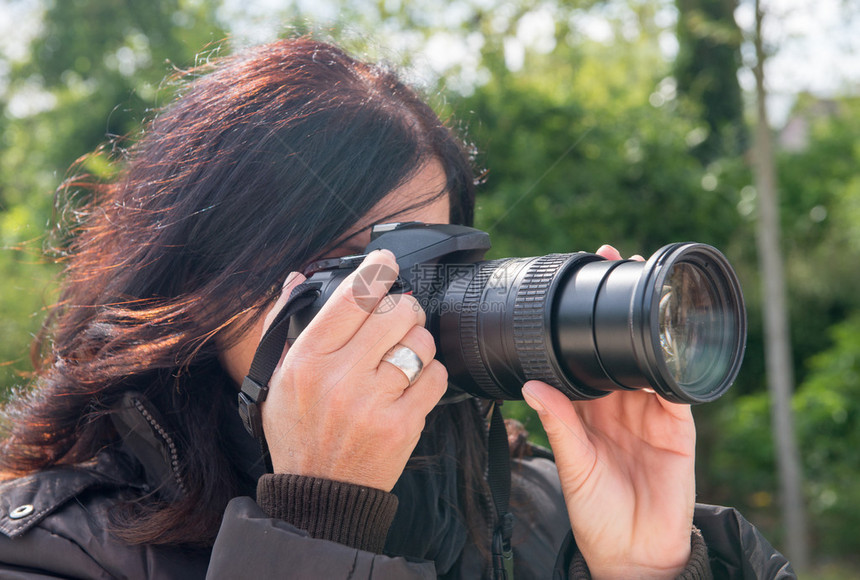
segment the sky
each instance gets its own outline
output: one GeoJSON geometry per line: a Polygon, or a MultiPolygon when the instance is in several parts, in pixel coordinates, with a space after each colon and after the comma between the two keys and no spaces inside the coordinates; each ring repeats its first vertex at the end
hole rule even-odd
{"type": "MultiPolygon", "coordinates": [[[[801,92],[810,92],[822,98],[840,95],[860,95],[860,4],[852,0],[763,0],[769,18],[765,23],[764,35],[768,46],[773,52],[766,69],[767,87],[771,95],[771,118],[777,126],[785,118],[795,95],[801,92]]],[[[754,12],[752,2],[742,1],[734,17],[743,30],[751,30],[754,26],[754,12]]],[[[748,70],[740,73],[739,77],[743,88],[749,91],[754,90],[754,78],[748,70]]],[[[745,59],[754,60],[751,54],[746,54],[745,59]]]]}
{"type": "MultiPolygon", "coordinates": [[[[805,91],[824,98],[842,95],[860,95],[860,4],[854,0],[761,0],[766,16],[764,32],[767,46],[772,52],[766,68],[771,124],[778,128],[785,123],[796,95],[805,91]]],[[[441,70],[453,63],[473,59],[477,41],[473,38],[458,38],[442,34],[432,43],[427,55],[430,66],[441,70]]],[[[533,49],[546,39],[548,10],[535,9],[528,20],[522,23],[516,36],[533,49]]],[[[609,27],[596,10],[583,16],[579,29],[596,40],[611,42],[609,27]]],[[[269,7],[283,4],[282,0],[224,0],[225,12],[247,11],[249,4],[254,4],[258,13],[265,14],[269,7]]],[[[754,30],[754,0],[740,0],[735,19],[744,31],[754,30]]],[[[673,26],[676,16],[672,0],[666,0],[667,9],[658,14],[664,25],[673,26]]],[[[672,34],[667,33],[661,43],[667,58],[672,58],[677,50],[677,42],[672,34]]],[[[751,94],[754,90],[754,79],[750,68],[739,72],[739,79],[743,88],[751,94]]],[[[322,17],[327,14],[326,3],[315,0],[296,0],[304,9],[319,10],[322,17]]],[[[448,2],[437,18],[457,20],[457,2],[448,2]]],[[[521,57],[522,47],[513,42],[509,48],[509,65],[515,66],[521,57]]],[[[270,30],[256,26],[257,40],[265,40],[267,35],[274,36],[278,30],[270,23],[270,30]]],[[[751,65],[754,61],[751,45],[746,47],[744,61],[751,65]]],[[[490,2],[494,0],[470,0],[474,3],[490,2]]],[[[504,13],[504,5],[497,12],[504,13]]]]}
{"type": "MultiPolygon", "coordinates": [[[[860,95],[860,5],[852,0],[761,0],[767,15],[765,37],[772,53],[766,69],[771,121],[777,128],[784,123],[796,95],[801,92],[810,92],[822,98],[848,94],[860,95]]],[[[224,20],[240,23],[234,32],[252,42],[264,41],[278,34],[277,24],[266,18],[273,7],[284,7],[284,0],[222,0],[224,20]]],[[[38,29],[38,19],[34,17],[33,0],[0,0],[0,51],[14,59],[25,55],[27,39],[38,29]]],[[[525,46],[540,50],[550,50],[553,44],[546,42],[547,32],[552,30],[551,11],[536,9],[520,22],[517,36],[506,49],[510,67],[516,67],[525,46]]],[[[477,70],[476,52],[481,42],[475,37],[457,38],[440,34],[425,51],[426,61],[431,68],[443,71],[454,62],[473,62],[477,70]]],[[[609,42],[606,25],[596,11],[583,16],[579,29],[592,38],[609,42]]],[[[753,0],[741,0],[734,17],[743,30],[752,30],[754,23],[753,0]]],[[[333,18],[332,5],[321,0],[294,0],[304,9],[318,12],[321,18],[333,18]]],[[[433,11],[437,18],[454,22],[462,11],[456,2],[448,2],[443,10],[433,11]]],[[[393,50],[409,49],[410,37],[407,32],[394,39],[393,34],[380,36],[402,45],[389,47],[393,50]]],[[[744,90],[754,91],[753,74],[747,69],[738,74],[744,90]]],[[[664,23],[672,24],[675,15],[672,0],[666,0],[667,9],[660,12],[664,23]]],[[[672,35],[667,33],[663,47],[669,59],[678,45],[672,35]]],[[[752,64],[751,46],[745,49],[745,60],[752,64]]],[[[492,0],[469,0],[473,3],[500,4],[492,0]]],[[[0,61],[0,93],[5,72],[0,61]]],[[[466,78],[463,82],[479,82],[481,78],[466,78]]],[[[354,0],[357,4],[370,0],[354,0]]],[[[504,13],[504,5],[497,13],[504,13]]],[[[395,3],[404,0],[386,0],[395,3]]]]}

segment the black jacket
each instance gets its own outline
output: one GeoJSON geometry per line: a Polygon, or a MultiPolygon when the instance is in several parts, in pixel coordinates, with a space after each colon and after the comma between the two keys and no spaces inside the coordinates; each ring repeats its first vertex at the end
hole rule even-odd
{"type": "MultiPolygon", "coordinates": [[[[250,497],[237,497],[228,504],[214,546],[204,549],[126,545],[110,534],[110,510],[120,503],[159,490],[170,492],[170,456],[159,444],[148,423],[136,423],[141,417],[134,411],[121,429],[124,444],[105,448],[95,459],[83,465],[54,468],[0,484],[0,578],[228,578],[375,578],[481,578],[485,565],[477,547],[467,541],[456,523],[434,511],[456,500],[445,497],[446,485],[423,477],[420,471],[402,477],[397,486],[410,487],[411,501],[400,502],[406,516],[392,523],[385,546],[400,546],[396,553],[408,553],[419,544],[419,554],[441,554],[429,560],[380,554],[313,537],[284,520],[270,516],[250,497]]],[[[566,578],[577,557],[555,465],[546,458],[530,457],[513,462],[511,508],[516,521],[512,540],[516,578],[566,578]]],[[[694,523],[704,536],[714,578],[794,578],[789,563],[735,510],[711,506],[697,506],[694,523]]],[[[687,577],[699,578],[697,571],[688,566],[687,577]]],[[[270,507],[270,497],[261,502],[270,507]]]]}
{"type": "MultiPolygon", "coordinates": [[[[356,550],[340,544],[312,538],[289,523],[268,518],[252,498],[236,497],[228,506],[213,550],[190,551],[148,546],[127,546],[110,535],[108,510],[118,502],[148,491],[146,484],[134,480],[138,469],[124,455],[108,451],[101,453],[97,460],[85,465],[52,469],[0,484],[0,578],[72,577],[77,578],[273,578],[436,578],[434,564],[426,561],[417,562],[356,550]]],[[[531,569],[537,577],[548,576],[567,528],[565,512],[559,496],[557,479],[552,462],[541,459],[527,461],[514,477],[531,483],[527,500],[561,507],[561,511],[547,510],[546,518],[527,529],[523,525],[514,536],[515,554],[523,570],[531,569]]],[[[480,559],[467,556],[457,563],[461,577],[479,577],[481,569],[480,559]]]]}
{"type": "MultiPolygon", "coordinates": [[[[214,548],[200,551],[122,544],[108,532],[108,509],[118,501],[146,491],[146,485],[133,479],[134,469],[122,455],[105,452],[95,461],[85,465],[48,470],[0,485],[0,577],[5,578],[260,578],[437,578],[433,563],[365,552],[332,542],[314,539],[288,523],[268,518],[251,498],[239,497],[229,503],[214,548]]],[[[515,471],[515,486],[527,493],[526,514],[517,514],[520,521],[530,521],[530,526],[517,526],[514,541],[518,578],[552,577],[551,568],[567,531],[566,514],[552,463],[544,459],[526,459],[515,471]]],[[[795,576],[788,562],[734,509],[697,505],[695,523],[705,536],[714,578],[791,578],[795,576]]],[[[572,556],[576,548],[569,539],[561,549],[564,560],[572,556]]],[[[468,558],[459,561],[459,575],[470,578],[468,558]]],[[[567,577],[563,566],[555,571],[555,577],[567,577]]]]}

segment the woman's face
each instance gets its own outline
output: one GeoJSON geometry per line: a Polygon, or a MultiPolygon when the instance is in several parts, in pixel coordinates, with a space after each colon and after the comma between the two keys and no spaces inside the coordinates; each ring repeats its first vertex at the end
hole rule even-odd
{"type": "MultiPolygon", "coordinates": [[[[450,223],[450,202],[448,192],[445,191],[447,181],[443,166],[434,159],[427,163],[406,182],[391,192],[364,216],[357,225],[344,236],[344,242],[319,258],[328,258],[360,254],[370,242],[371,227],[376,223],[402,221],[419,221],[427,223],[450,223]],[[421,207],[413,207],[419,203],[421,207]]],[[[263,332],[264,317],[260,316],[256,324],[237,341],[228,348],[221,349],[220,359],[227,372],[237,384],[241,384],[249,370],[258,344],[263,332]]]]}

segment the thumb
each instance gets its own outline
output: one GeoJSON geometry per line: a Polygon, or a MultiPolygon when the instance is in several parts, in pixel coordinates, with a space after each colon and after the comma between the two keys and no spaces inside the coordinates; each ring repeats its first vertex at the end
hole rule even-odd
{"type": "Polygon", "coordinates": [[[522,393],[527,404],[536,411],[547,435],[555,456],[556,463],[563,481],[567,480],[574,486],[570,489],[578,489],[592,472],[596,461],[596,451],[572,402],[562,393],[548,384],[538,381],[529,381],[523,386],[522,393]]]}

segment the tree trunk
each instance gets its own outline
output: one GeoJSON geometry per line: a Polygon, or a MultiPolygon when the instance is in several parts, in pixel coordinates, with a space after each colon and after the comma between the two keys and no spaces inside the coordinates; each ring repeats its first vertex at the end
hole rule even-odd
{"type": "Polygon", "coordinates": [[[786,537],[786,553],[798,570],[808,570],[809,560],[805,511],[802,488],[802,472],[795,435],[791,403],[794,379],[792,367],[782,253],[780,247],[780,227],[777,185],[772,136],[768,121],[764,80],[764,62],[766,57],[761,32],[763,15],[760,0],[756,0],[756,26],[755,39],[756,63],[754,71],[756,80],[757,119],[754,144],[754,170],[759,210],[757,244],[761,272],[764,279],[762,283],[765,331],[766,363],[777,464],[779,469],[780,491],[786,537]]]}
{"type": "Polygon", "coordinates": [[[737,75],[741,62],[740,46],[743,36],[734,18],[734,13],[739,0],[674,0],[678,11],[677,35],[679,50],[673,67],[678,92],[702,106],[701,120],[708,126],[708,137],[702,142],[691,149],[704,166],[726,155],[733,156],[743,154],[749,147],[747,128],[745,122],[742,94],[737,75]]]}

